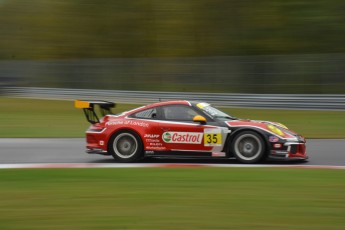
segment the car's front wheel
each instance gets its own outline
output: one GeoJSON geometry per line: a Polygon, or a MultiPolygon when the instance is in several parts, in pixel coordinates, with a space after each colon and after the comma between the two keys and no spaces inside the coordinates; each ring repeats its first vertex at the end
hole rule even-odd
{"type": "Polygon", "coordinates": [[[139,136],[135,133],[131,131],[120,131],[112,136],[109,141],[108,150],[112,155],[116,161],[125,163],[138,161],[137,160],[142,156],[143,149],[143,145],[141,140],[139,136]]]}
{"type": "Polygon", "coordinates": [[[244,131],[239,134],[233,139],[232,146],[232,152],[235,156],[237,160],[243,163],[256,163],[260,161],[264,158],[265,154],[265,145],[263,140],[261,136],[258,134],[254,132],[250,131],[244,131]]]}

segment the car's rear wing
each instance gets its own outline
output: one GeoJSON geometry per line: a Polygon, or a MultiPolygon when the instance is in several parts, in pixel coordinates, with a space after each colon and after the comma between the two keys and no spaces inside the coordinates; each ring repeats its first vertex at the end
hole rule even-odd
{"type": "Polygon", "coordinates": [[[100,113],[103,117],[108,114],[112,114],[111,108],[113,108],[117,105],[115,103],[106,101],[96,100],[75,100],[75,108],[82,109],[83,109],[85,115],[88,122],[92,123],[90,124],[95,124],[100,122],[99,118],[95,110],[96,105],[98,105],[100,113]]]}

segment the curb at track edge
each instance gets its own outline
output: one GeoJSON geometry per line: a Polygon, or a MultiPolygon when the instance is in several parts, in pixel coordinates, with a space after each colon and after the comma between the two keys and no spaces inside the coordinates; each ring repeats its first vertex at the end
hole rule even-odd
{"type": "Polygon", "coordinates": [[[101,163],[22,163],[20,164],[0,164],[0,169],[39,169],[46,168],[44,169],[53,168],[61,169],[74,168],[197,168],[201,167],[230,168],[285,168],[308,169],[340,169],[344,170],[345,166],[321,165],[272,165],[262,164],[258,165],[224,164],[199,164],[177,163],[165,163],[155,164],[145,163],[127,164],[101,163]]]}

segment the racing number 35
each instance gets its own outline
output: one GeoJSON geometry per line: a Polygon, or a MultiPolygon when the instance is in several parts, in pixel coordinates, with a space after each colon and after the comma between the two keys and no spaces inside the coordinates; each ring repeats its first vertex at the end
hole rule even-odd
{"type": "Polygon", "coordinates": [[[218,143],[218,134],[205,134],[205,143],[210,144],[214,144],[218,143]]]}
{"type": "Polygon", "coordinates": [[[204,132],[204,145],[207,146],[220,146],[222,143],[222,137],[221,130],[219,129],[205,129],[204,132]]]}

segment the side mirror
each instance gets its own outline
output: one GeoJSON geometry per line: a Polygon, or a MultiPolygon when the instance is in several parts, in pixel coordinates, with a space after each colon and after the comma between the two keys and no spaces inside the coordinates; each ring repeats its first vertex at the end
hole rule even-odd
{"type": "Polygon", "coordinates": [[[198,122],[204,124],[206,123],[206,118],[200,115],[195,115],[197,116],[194,116],[193,120],[194,122],[198,122]]]}

